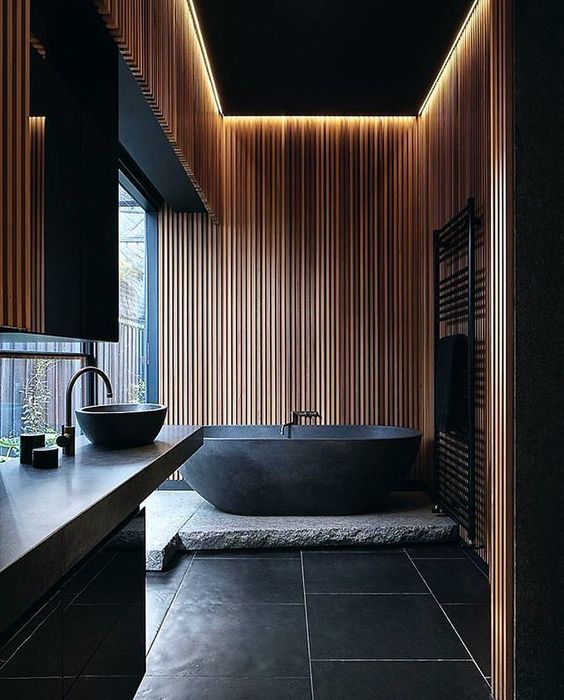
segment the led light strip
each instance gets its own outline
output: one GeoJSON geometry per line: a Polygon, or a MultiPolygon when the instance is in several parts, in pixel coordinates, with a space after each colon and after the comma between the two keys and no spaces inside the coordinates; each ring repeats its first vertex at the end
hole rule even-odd
{"type": "Polygon", "coordinates": [[[326,115],[223,115],[224,119],[237,120],[290,120],[294,119],[299,120],[324,120],[328,121],[333,120],[360,120],[364,119],[397,120],[413,120],[417,118],[417,115],[326,115]]]}
{"type": "Polygon", "coordinates": [[[472,5],[457,34],[455,39],[443,63],[424,100],[418,112],[417,116],[421,116],[443,74],[449,61],[457,46],[460,39],[480,1],[481,0],[474,0],[472,5]]]}
{"type": "Polygon", "coordinates": [[[193,4],[193,0],[186,0],[193,20],[205,67],[210,83],[211,90],[215,100],[218,111],[221,116],[224,116],[218,92],[211,67],[210,61],[206,49],[200,25],[195,8],[193,4]]]}
{"type": "Polygon", "coordinates": [[[451,46],[441,67],[416,115],[400,115],[396,116],[390,115],[224,115],[210,63],[193,0],[187,0],[188,5],[194,24],[204,63],[216,105],[221,116],[227,119],[285,120],[294,119],[314,119],[327,120],[358,119],[414,119],[421,116],[438,84],[470,20],[480,1],[474,0],[451,46]]]}

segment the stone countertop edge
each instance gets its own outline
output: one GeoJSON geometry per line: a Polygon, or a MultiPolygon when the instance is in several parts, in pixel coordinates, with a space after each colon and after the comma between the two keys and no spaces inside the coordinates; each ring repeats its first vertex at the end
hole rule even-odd
{"type": "Polygon", "coordinates": [[[83,438],[78,442],[75,457],[62,457],[58,470],[38,470],[19,464],[19,460],[10,460],[0,466],[0,637],[27,610],[31,608],[52,588],[90,551],[118,526],[152,492],[203,444],[201,426],[164,426],[153,444],[144,447],[122,450],[98,449],[83,438]]]}

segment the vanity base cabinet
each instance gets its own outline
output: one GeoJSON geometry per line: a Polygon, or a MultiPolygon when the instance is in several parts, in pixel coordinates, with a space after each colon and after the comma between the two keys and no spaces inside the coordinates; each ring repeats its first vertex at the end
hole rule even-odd
{"type": "Polygon", "coordinates": [[[128,519],[99,547],[82,560],[34,612],[25,616],[0,642],[0,697],[20,700],[87,700],[91,699],[118,700],[133,698],[145,672],[145,512],[139,511],[128,519]]]}

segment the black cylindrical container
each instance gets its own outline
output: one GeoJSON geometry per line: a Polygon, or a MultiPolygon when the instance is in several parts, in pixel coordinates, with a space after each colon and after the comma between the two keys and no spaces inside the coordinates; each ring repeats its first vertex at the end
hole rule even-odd
{"type": "Polygon", "coordinates": [[[42,469],[53,469],[58,467],[59,451],[57,446],[52,446],[48,447],[44,447],[33,449],[32,463],[34,467],[42,469]]]}
{"type": "Polygon", "coordinates": [[[34,449],[45,447],[45,434],[41,433],[25,433],[20,435],[20,464],[32,465],[32,454],[34,449]]]}

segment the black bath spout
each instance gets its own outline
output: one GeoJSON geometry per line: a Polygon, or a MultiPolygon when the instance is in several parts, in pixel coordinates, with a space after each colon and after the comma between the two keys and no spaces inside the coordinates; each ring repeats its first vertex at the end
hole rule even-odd
{"type": "Polygon", "coordinates": [[[288,428],[288,437],[290,437],[291,426],[298,424],[301,418],[321,418],[321,414],[317,411],[311,410],[304,410],[300,411],[292,410],[291,413],[291,420],[281,426],[280,433],[284,437],[286,428],[288,428]]]}

